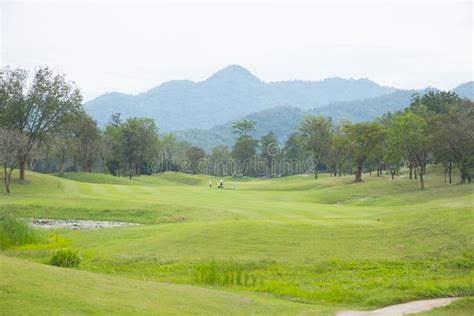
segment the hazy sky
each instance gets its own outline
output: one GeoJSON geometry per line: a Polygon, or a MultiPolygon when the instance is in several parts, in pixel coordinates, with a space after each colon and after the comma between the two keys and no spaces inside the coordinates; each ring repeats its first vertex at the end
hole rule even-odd
{"type": "Polygon", "coordinates": [[[461,83],[473,80],[473,2],[455,3],[307,3],[274,3],[267,1],[214,4],[181,3],[135,3],[131,2],[75,3],[33,3],[1,2],[1,64],[26,67],[46,65],[65,73],[81,87],[86,100],[105,92],[116,91],[131,93],[143,92],[167,80],[180,79],[202,80],[229,64],[241,64],[265,82],[294,79],[317,80],[336,76],[348,78],[369,78],[379,83],[402,88],[422,88],[428,86],[450,89],[461,83]]]}

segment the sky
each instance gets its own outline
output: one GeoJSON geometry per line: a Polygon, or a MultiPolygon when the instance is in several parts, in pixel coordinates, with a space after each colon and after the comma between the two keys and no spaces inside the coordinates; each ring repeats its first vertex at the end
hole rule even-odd
{"type": "Polygon", "coordinates": [[[358,2],[275,2],[262,0],[234,2],[226,1],[201,3],[181,0],[173,3],[156,1],[136,2],[40,2],[0,1],[0,65],[32,69],[40,65],[48,65],[56,71],[64,73],[80,87],[85,99],[89,100],[103,93],[115,91],[133,94],[144,92],[168,80],[187,79],[200,82],[227,65],[238,64],[248,69],[263,81],[300,80],[320,80],[330,77],[355,78],[368,78],[380,84],[401,88],[419,89],[430,86],[449,90],[462,83],[473,80],[473,2],[396,2],[392,3],[358,2]]]}

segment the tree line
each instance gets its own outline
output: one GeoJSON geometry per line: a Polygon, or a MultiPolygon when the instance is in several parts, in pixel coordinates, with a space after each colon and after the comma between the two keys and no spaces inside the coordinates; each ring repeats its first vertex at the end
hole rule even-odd
{"type": "Polygon", "coordinates": [[[236,137],[234,146],[219,145],[208,154],[201,148],[177,140],[173,134],[161,135],[153,119],[134,117],[124,120],[118,113],[113,115],[103,129],[83,110],[81,93],[76,85],[60,74],[56,74],[47,67],[40,67],[31,73],[22,69],[6,68],[0,70],[0,162],[3,168],[3,180],[6,192],[10,192],[11,176],[14,169],[19,169],[19,181],[25,180],[25,169],[63,174],[68,171],[101,172],[117,176],[132,177],[167,171],[176,171],[226,176],[279,177],[312,172],[316,180],[319,172],[327,172],[334,176],[340,176],[344,173],[352,173],[356,182],[362,181],[363,173],[390,173],[393,179],[404,165],[409,171],[409,178],[418,179],[423,190],[427,164],[434,163],[444,165],[447,182],[452,183],[452,171],[458,168],[462,183],[471,183],[474,163],[474,103],[451,92],[430,92],[424,95],[415,95],[409,107],[397,113],[388,113],[372,122],[351,123],[347,121],[336,123],[326,116],[307,115],[296,130],[283,144],[272,131],[258,139],[251,136],[256,122],[249,120],[236,121],[232,126],[236,137]]]}

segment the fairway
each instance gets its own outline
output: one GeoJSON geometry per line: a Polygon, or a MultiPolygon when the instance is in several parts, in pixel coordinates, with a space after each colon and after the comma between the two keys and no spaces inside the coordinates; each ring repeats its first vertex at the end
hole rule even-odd
{"type": "MultiPolygon", "coordinates": [[[[0,213],[26,218],[110,220],[138,223],[142,225],[120,228],[93,230],[54,230],[49,232],[48,242],[7,249],[1,253],[0,290],[2,308],[11,314],[54,311],[58,313],[158,313],[234,313],[331,314],[344,309],[367,310],[418,299],[473,295],[473,270],[474,193],[471,185],[445,185],[439,169],[432,167],[426,176],[427,190],[419,191],[417,182],[403,175],[392,181],[389,176],[366,175],[363,183],[353,183],[353,176],[333,177],[324,174],[317,180],[305,175],[266,180],[241,178],[234,189],[231,178],[223,179],[229,184],[227,189],[208,189],[208,180],[218,183],[216,178],[173,173],[137,177],[131,180],[98,174],[67,173],[62,177],[29,172],[25,184],[14,183],[14,194],[0,197],[0,213]],[[44,266],[55,250],[67,246],[78,250],[83,259],[77,270],[44,266]],[[55,299],[55,282],[67,284],[65,299],[55,299]],[[44,277],[48,279],[48,286],[40,281],[44,277]]],[[[455,306],[465,311],[472,309],[472,300],[462,301],[455,306]]]]}

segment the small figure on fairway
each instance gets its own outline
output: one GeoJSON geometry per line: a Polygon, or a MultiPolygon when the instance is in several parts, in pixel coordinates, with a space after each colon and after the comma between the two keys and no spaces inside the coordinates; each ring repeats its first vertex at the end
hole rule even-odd
{"type": "Polygon", "coordinates": [[[219,184],[218,188],[222,188],[223,190],[224,186],[224,180],[221,179],[219,182],[219,184]]]}
{"type": "Polygon", "coordinates": [[[212,181],[210,179],[209,184],[209,188],[212,188],[212,181]]]}

